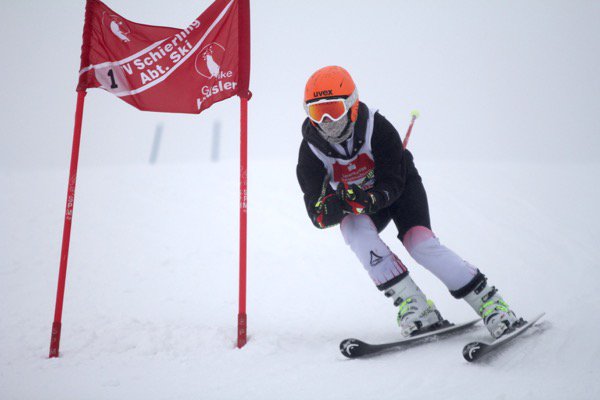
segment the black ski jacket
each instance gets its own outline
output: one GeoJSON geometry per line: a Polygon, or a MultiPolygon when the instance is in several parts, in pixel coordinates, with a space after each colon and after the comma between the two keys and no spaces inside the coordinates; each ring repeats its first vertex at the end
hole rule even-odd
{"type": "MultiPolygon", "coordinates": [[[[389,207],[393,203],[402,195],[408,175],[417,174],[410,152],[402,149],[402,142],[397,131],[387,119],[377,112],[374,116],[374,122],[373,133],[371,143],[372,155],[375,165],[375,185],[370,191],[374,192],[379,200],[383,202],[381,208],[389,207]]],[[[340,153],[324,139],[306,117],[302,127],[303,140],[300,146],[297,168],[297,176],[301,189],[304,194],[304,201],[310,218],[314,222],[315,211],[314,206],[320,196],[325,185],[326,193],[333,193],[333,189],[325,180],[327,176],[327,171],[323,163],[313,152],[307,144],[310,143],[322,152],[333,159],[347,160],[353,158],[364,144],[369,111],[367,106],[361,102],[359,106],[358,115],[354,130],[354,146],[349,157],[340,153]]]]}

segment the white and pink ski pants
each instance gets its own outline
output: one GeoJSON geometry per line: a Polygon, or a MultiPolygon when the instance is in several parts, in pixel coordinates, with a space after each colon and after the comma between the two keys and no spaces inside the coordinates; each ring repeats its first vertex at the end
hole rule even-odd
{"type": "MultiPolygon", "coordinates": [[[[406,267],[381,239],[373,222],[368,215],[348,215],[342,220],[340,228],[345,241],[356,255],[369,274],[374,283],[378,286],[382,285],[406,271],[406,267]]],[[[402,241],[408,252],[415,261],[427,269],[443,282],[450,291],[460,289],[472,281],[478,270],[442,244],[429,228],[422,226],[414,226],[404,234],[402,241]]]]}

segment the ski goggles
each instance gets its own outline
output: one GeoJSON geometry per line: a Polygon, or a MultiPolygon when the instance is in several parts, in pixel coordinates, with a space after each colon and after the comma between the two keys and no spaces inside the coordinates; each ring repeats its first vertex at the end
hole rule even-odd
{"type": "Polygon", "coordinates": [[[356,88],[353,93],[346,98],[331,98],[319,100],[308,103],[304,103],[305,110],[309,118],[316,123],[322,123],[325,117],[329,117],[333,121],[337,121],[341,119],[358,99],[358,93],[356,88]]]}

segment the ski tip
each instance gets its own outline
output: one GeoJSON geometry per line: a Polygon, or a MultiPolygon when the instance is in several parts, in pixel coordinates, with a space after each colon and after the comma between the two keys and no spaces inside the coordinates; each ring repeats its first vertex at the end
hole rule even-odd
{"type": "Polygon", "coordinates": [[[363,353],[362,349],[364,349],[366,343],[356,339],[351,338],[343,340],[340,344],[340,350],[343,355],[348,358],[355,358],[361,356],[363,353]]]}
{"type": "Polygon", "coordinates": [[[463,348],[463,356],[467,362],[471,362],[477,359],[484,351],[484,350],[488,345],[484,343],[480,342],[472,342],[468,344],[463,348]]]}

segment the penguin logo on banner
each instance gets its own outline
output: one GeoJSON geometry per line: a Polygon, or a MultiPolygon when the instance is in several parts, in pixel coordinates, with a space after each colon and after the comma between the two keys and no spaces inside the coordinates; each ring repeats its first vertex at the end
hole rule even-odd
{"type": "Polygon", "coordinates": [[[223,59],[225,52],[225,48],[221,45],[219,43],[213,42],[199,51],[196,57],[195,66],[197,73],[208,79],[214,78],[218,78],[221,71],[221,67],[220,64],[223,59]]]}
{"type": "Polygon", "coordinates": [[[111,33],[124,43],[131,42],[128,36],[131,32],[131,31],[127,24],[122,20],[120,16],[116,15],[109,15],[105,12],[102,19],[103,25],[107,27],[111,33]]]}

